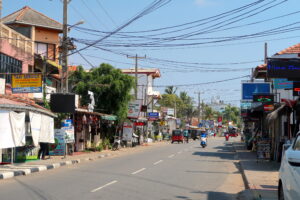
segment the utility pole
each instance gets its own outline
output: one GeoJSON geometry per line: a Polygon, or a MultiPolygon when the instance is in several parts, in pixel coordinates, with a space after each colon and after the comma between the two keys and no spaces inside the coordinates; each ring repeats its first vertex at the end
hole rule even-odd
{"type": "MultiPolygon", "coordinates": [[[[203,92],[199,92],[201,91],[197,92],[194,94],[198,94],[198,121],[200,124],[200,117],[202,120],[202,113],[201,98],[201,94],[205,93],[203,92]]],[[[202,101],[203,103],[203,100],[202,101]]]]}
{"type": "Polygon", "coordinates": [[[146,54],[144,57],[138,57],[137,53],[136,56],[131,57],[129,56],[126,57],[129,58],[135,59],[135,98],[137,101],[138,95],[137,93],[139,92],[137,91],[138,85],[138,59],[144,59],[146,58],[146,54]]]}
{"type": "Polygon", "coordinates": [[[0,42],[2,39],[2,0],[0,0],[0,42]]]}
{"type": "Polygon", "coordinates": [[[61,84],[61,88],[62,92],[67,93],[68,93],[68,61],[67,57],[68,51],[68,41],[67,43],[68,37],[68,29],[67,24],[68,18],[67,20],[68,12],[68,6],[69,0],[63,0],[63,29],[62,48],[62,71],[61,84]]]}
{"type": "Polygon", "coordinates": [[[264,50],[264,64],[267,64],[267,57],[268,51],[268,47],[267,43],[265,43],[264,50]]]}

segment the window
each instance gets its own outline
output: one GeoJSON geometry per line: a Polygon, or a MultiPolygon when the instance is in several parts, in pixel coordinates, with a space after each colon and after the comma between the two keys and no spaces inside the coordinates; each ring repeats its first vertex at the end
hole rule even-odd
{"type": "MultiPolygon", "coordinates": [[[[21,73],[22,71],[22,61],[20,61],[14,58],[4,54],[0,53],[0,73],[21,73]]],[[[6,75],[3,77],[7,79],[6,80],[7,83],[11,83],[11,75],[6,75]]]]}
{"type": "Polygon", "coordinates": [[[300,151],[300,136],[298,136],[295,141],[293,148],[295,150],[300,151]]]}
{"type": "Polygon", "coordinates": [[[55,44],[51,44],[36,42],[35,45],[35,53],[41,55],[41,56],[45,56],[46,58],[54,61],[55,59],[55,44]]]}

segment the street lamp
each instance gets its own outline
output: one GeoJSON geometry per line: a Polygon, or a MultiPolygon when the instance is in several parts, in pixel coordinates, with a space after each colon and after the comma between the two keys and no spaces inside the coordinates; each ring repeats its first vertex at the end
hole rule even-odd
{"type": "Polygon", "coordinates": [[[68,33],[71,29],[72,28],[79,25],[83,24],[86,22],[83,20],[81,20],[76,23],[72,25],[69,25],[68,29],[68,33]]]}

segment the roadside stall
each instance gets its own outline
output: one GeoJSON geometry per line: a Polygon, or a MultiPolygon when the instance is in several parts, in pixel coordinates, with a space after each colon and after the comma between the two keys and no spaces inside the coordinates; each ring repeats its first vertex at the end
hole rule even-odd
{"type": "Polygon", "coordinates": [[[41,143],[45,144],[54,143],[54,118],[56,115],[44,108],[38,105],[33,101],[29,99],[11,95],[0,95],[0,143],[0,163],[4,164],[16,162],[22,162],[34,159],[38,159],[38,153],[41,143]]]}
{"type": "Polygon", "coordinates": [[[75,109],[74,117],[75,139],[75,149],[74,147],[75,152],[79,152],[99,146],[101,142],[101,139],[111,137],[115,130],[114,127],[117,116],[111,115],[95,112],[91,112],[86,109],[80,108],[75,109]]]}

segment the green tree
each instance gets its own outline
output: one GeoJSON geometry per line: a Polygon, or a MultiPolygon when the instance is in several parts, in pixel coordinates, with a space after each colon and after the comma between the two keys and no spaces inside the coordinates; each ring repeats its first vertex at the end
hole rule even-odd
{"type": "Polygon", "coordinates": [[[179,110],[180,115],[185,118],[188,119],[192,118],[194,113],[193,105],[193,101],[191,97],[189,96],[188,96],[187,92],[183,91],[184,92],[180,92],[179,97],[182,102],[182,105],[179,110]]]}
{"type": "Polygon", "coordinates": [[[95,111],[102,112],[108,114],[118,115],[118,121],[123,121],[127,115],[128,104],[132,97],[129,92],[133,88],[134,84],[134,80],[131,76],[124,74],[119,70],[108,64],[102,64],[97,68],[95,68],[88,72],[87,72],[80,66],[78,70],[71,74],[69,81],[70,81],[70,85],[73,85],[72,91],[80,95],[81,95],[81,105],[87,105],[90,101],[88,91],[94,92],[95,104],[95,111]]]}
{"type": "Polygon", "coordinates": [[[240,123],[240,112],[239,108],[234,106],[228,105],[225,108],[225,109],[223,113],[223,120],[227,122],[232,121],[235,123],[233,124],[239,125],[240,123]]]}

